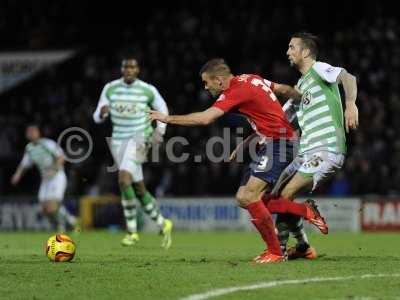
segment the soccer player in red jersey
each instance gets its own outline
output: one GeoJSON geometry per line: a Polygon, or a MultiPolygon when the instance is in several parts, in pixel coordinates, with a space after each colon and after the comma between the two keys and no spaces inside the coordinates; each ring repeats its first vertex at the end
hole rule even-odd
{"type": "MultiPolygon", "coordinates": [[[[302,96],[290,86],[270,82],[257,75],[243,74],[239,76],[234,76],[229,67],[223,59],[212,59],[202,67],[200,74],[205,87],[214,97],[218,97],[213,106],[204,111],[183,115],[166,115],[156,111],[150,111],[151,120],[158,120],[164,123],[187,126],[208,125],[229,111],[238,112],[246,116],[260,140],[256,159],[251,163],[243,178],[241,187],[237,191],[236,196],[239,206],[248,210],[252,222],[267,245],[267,249],[253,260],[258,263],[264,263],[279,262],[284,260],[271,215],[261,198],[265,191],[272,188],[280,174],[293,159],[293,141],[296,137],[291,126],[287,120],[276,95],[288,98],[298,98],[302,96]],[[279,156],[284,142],[285,155],[284,159],[279,156]]],[[[302,216],[307,220],[315,218],[316,212],[306,204],[288,201],[281,204],[278,212],[295,213],[302,216]]]]}

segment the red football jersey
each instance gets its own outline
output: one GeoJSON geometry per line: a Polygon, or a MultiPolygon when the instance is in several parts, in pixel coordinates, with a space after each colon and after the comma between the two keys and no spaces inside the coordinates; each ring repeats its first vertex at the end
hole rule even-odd
{"type": "Polygon", "coordinates": [[[223,110],[224,112],[237,111],[246,116],[252,127],[259,135],[275,139],[280,138],[286,138],[290,139],[294,137],[294,132],[276,96],[273,92],[273,83],[257,75],[247,74],[243,74],[233,78],[230,82],[229,88],[224,91],[216,101],[213,106],[223,110]]]}

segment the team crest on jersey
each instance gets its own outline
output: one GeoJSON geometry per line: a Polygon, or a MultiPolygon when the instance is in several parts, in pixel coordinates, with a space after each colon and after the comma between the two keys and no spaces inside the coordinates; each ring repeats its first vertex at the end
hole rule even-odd
{"type": "Polygon", "coordinates": [[[310,92],[308,91],[304,93],[302,98],[302,102],[304,105],[308,105],[311,101],[312,100],[312,96],[310,92]]]}
{"type": "Polygon", "coordinates": [[[334,71],[334,68],[332,67],[330,67],[326,69],[326,73],[329,73],[334,71]]]}
{"type": "Polygon", "coordinates": [[[123,114],[123,113],[127,114],[131,113],[135,113],[136,112],[136,108],[134,104],[118,103],[113,103],[112,107],[119,113],[123,114]]]}

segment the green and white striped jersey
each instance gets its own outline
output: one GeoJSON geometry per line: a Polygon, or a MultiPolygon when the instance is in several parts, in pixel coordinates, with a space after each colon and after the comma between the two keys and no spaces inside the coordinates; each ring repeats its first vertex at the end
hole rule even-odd
{"type": "Polygon", "coordinates": [[[25,148],[25,152],[22,160],[20,165],[24,168],[29,168],[35,165],[39,170],[42,177],[55,167],[55,163],[57,158],[63,154],[61,147],[54,141],[50,139],[44,138],[40,138],[36,143],[30,142],[25,148]]]}
{"type": "Polygon", "coordinates": [[[300,78],[297,85],[303,95],[297,114],[298,122],[302,132],[300,142],[299,154],[318,151],[327,151],[337,153],[346,153],[346,148],[344,126],[342,105],[337,80],[342,68],[334,67],[326,63],[316,62],[309,71],[300,78]]]}
{"type": "MultiPolygon", "coordinates": [[[[112,125],[112,137],[113,141],[123,140],[132,138],[143,139],[148,139],[153,131],[149,117],[149,112],[150,108],[168,114],[168,109],[164,100],[155,87],[141,80],[137,79],[132,83],[128,84],[124,82],[123,77],[106,84],[102,91],[98,105],[93,117],[96,123],[100,123],[103,121],[100,117],[100,111],[103,106],[109,106],[112,125]]],[[[157,121],[157,129],[164,135],[166,128],[166,124],[157,121]]]]}

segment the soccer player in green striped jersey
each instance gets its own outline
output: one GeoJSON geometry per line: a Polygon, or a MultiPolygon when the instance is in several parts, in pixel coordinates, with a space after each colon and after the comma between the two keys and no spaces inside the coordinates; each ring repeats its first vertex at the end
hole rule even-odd
{"type": "MultiPolygon", "coordinates": [[[[287,53],[291,66],[295,67],[302,75],[297,84],[298,90],[303,94],[296,112],[301,133],[299,150],[297,156],[282,174],[272,193],[273,197],[278,195],[284,199],[294,200],[299,191],[306,189],[313,191],[319,184],[339,170],[343,165],[346,152],[345,130],[356,129],[358,125],[358,110],[355,103],[357,94],[356,78],[343,68],[332,66],[326,63],[317,61],[317,38],[310,33],[297,33],[292,36],[288,48],[287,53]],[[342,104],[338,84],[342,84],[345,95],[345,112],[343,117],[342,104]]],[[[316,250],[310,246],[300,218],[287,215],[278,215],[277,224],[281,246],[285,249],[290,230],[297,240],[297,246],[288,250],[289,259],[302,257],[309,258],[316,258],[316,250]]],[[[321,225],[325,234],[329,231],[326,223],[321,225]]]]}
{"type": "Polygon", "coordinates": [[[112,127],[111,151],[119,169],[119,185],[121,192],[121,199],[128,232],[121,244],[128,247],[135,244],[140,240],[137,231],[137,225],[135,199],[139,200],[146,214],[158,225],[163,236],[162,247],[168,249],[171,244],[171,233],[173,224],[170,220],[163,217],[155,199],[146,189],[143,178],[142,164],[145,160],[150,143],[160,143],[166,130],[166,124],[159,122],[154,130],[148,115],[150,108],[168,114],[168,108],[163,98],[154,86],[138,79],[139,65],[135,58],[128,57],[122,61],[121,71],[122,78],[107,83],[103,89],[97,108],[93,116],[96,123],[101,123],[110,115],[112,127]]]}
{"type": "Polygon", "coordinates": [[[67,178],[64,169],[64,165],[65,161],[64,154],[60,146],[54,141],[50,139],[41,137],[40,127],[35,124],[27,125],[26,132],[26,137],[29,141],[25,148],[25,152],[20,164],[11,179],[12,185],[17,185],[27,169],[33,166],[37,167],[41,176],[41,182],[38,195],[38,198],[41,205],[43,215],[47,217],[54,230],[61,232],[66,231],[66,225],[73,227],[76,231],[80,230],[77,218],[69,213],[62,203],[67,185],[67,178]]]}

